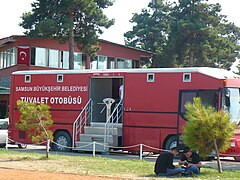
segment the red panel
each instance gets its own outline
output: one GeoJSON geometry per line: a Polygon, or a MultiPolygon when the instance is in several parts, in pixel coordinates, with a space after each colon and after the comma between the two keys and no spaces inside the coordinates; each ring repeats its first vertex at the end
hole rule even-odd
{"type": "Polygon", "coordinates": [[[155,82],[147,82],[147,73],[134,73],[130,74],[126,74],[125,83],[125,109],[131,111],[137,111],[142,110],[140,111],[163,112],[178,112],[179,90],[195,90],[202,89],[210,90],[212,89],[217,90],[221,85],[221,81],[201,74],[192,73],[192,82],[187,83],[182,81],[183,73],[155,73],[155,82]]]}
{"type": "Polygon", "coordinates": [[[130,112],[132,113],[126,112],[124,114],[124,126],[135,126],[154,127],[169,128],[176,128],[177,126],[177,114],[172,114],[168,113],[164,114],[158,113],[147,113],[149,112],[143,113],[136,113],[130,112]]]}
{"type": "Polygon", "coordinates": [[[13,87],[14,99],[15,100],[14,104],[14,108],[17,108],[16,101],[19,100],[23,100],[28,102],[39,103],[45,103],[49,105],[52,109],[65,110],[81,110],[85,105],[88,100],[88,86],[89,80],[86,74],[81,76],[77,75],[65,74],[63,77],[65,82],[57,82],[57,75],[55,74],[40,75],[34,74],[36,75],[31,75],[31,83],[25,83],[25,75],[21,75],[13,76],[15,82],[15,86],[13,87]]]}
{"type": "MultiPolygon", "coordinates": [[[[59,129],[67,130],[70,134],[72,134],[73,122],[76,118],[78,116],[79,112],[75,111],[77,112],[65,111],[67,112],[51,112],[52,114],[52,118],[54,123],[51,129],[54,132],[59,129]]],[[[20,113],[18,110],[14,110],[12,115],[14,116],[11,119],[10,117],[11,122],[9,124],[9,138],[14,141],[22,143],[30,144],[32,143],[31,139],[28,134],[29,133],[23,133],[25,134],[25,138],[20,138],[19,130],[16,127],[16,123],[18,123],[20,118],[20,113]],[[14,119],[14,121],[11,120],[14,119]]]]}
{"type": "Polygon", "coordinates": [[[226,87],[238,87],[239,89],[240,85],[240,80],[238,79],[229,79],[225,80],[226,84],[225,83],[226,87]]]}
{"type": "MultiPolygon", "coordinates": [[[[14,93],[11,93],[10,121],[10,135],[15,141],[19,141],[19,131],[15,128],[15,123],[19,121],[19,110],[13,110],[17,108],[16,102],[21,99],[29,102],[40,103],[44,103],[49,104],[51,108],[52,118],[54,122],[52,129],[54,131],[58,129],[66,129],[72,135],[72,127],[73,123],[87,102],[88,100],[89,90],[88,82],[89,84],[89,75],[85,74],[80,75],[78,74],[65,74],[63,77],[63,82],[57,82],[57,74],[31,74],[31,83],[25,83],[25,75],[18,75],[12,76],[12,86],[11,91],[14,93]]],[[[21,139],[22,143],[31,143],[30,138],[26,139],[21,139]]]]}
{"type": "MultiPolygon", "coordinates": [[[[123,135],[124,143],[124,147],[131,146],[140,145],[138,144],[143,144],[154,148],[163,149],[162,144],[163,144],[163,140],[167,137],[168,134],[174,134],[177,132],[174,130],[170,129],[150,128],[141,128],[125,127],[124,130],[123,135]]],[[[148,148],[145,145],[143,148],[143,151],[159,152],[159,150],[148,148]]],[[[139,153],[139,146],[133,148],[129,148],[126,150],[133,151],[138,151],[139,153]]]]}

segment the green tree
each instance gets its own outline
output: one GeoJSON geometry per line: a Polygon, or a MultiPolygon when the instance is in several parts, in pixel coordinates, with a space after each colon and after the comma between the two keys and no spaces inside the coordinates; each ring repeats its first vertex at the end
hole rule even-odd
{"type": "MultiPolygon", "coordinates": [[[[236,26],[232,23],[228,22],[227,17],[221,14],[221,8],[220,4],[212,4],[206,3],[206,0],[179,0],[178,3],[164,3],[164,0],[153,0],[149,5],[148,14],[142,13],[133,17],[132,22],[136,23],[132,31],[127,32],[125,36],[127,40],[127,44],[135,46],[146,41],[150,44],[157,46],[153,51],[158,54],[160,61],[156,64],[160,67],[175,67],[198,66],[203,66],[218,67],[228,69],[239,55],[240,47],[238,42],[240,38],[240,28],[236,26]],[[163,32],[160,37],[160,39],[156,38],[149,38],[148,34],[156,34],[156,32],[163,32]],[[147,25],[146,31],[143,35],[137,33],[142,31],[141,23],[147,25]],[[149,6],[160,2],[161,6],[149,6]],[[140,38],[142,36],[146,38],[144,40],[140,38]],[[146,21],[152,22],[155,26],[146,21]],[[137,21],[134,17],[138,17],[137,21]],[[135,42],[133,43],[129,43],[128,42],[135,42]]],[[[149,47],[142,46],[142,48],[148,50],[149,47]]],[[[146,9],[141,12],[148,11],[146,9]]]]}
{"type": "MultiPolygon", "coordinates": [[[[169,32],[169,24],[170,16],[169,18],[170,10],[171,8],[169,3],[164,3],[164,0],[153,0],[149,3],[148,8],[142,9],[141,13],[139,14],[135,13],[130,21],[130,22],[135,24],[132,30],[127,32],[124,34],[125,38],[125,44],[129,46],[136,47],[149,51],[158,55],[154,59],[158,59],[160,54],[162,54],[164,50],[164,46],[167,42],[167,36],[166,36],[169,32]]],[[[164,66],[163,62],[161,67],[165,67],[164,66]]],[[[146,60],[145,64],[149,63],[146,60]]],[[[159,62],[155,62],[153,63],[157,63],[159,62]]]]}
{"type": "Polygon", "coordinates": [[[188,102],[185,106],[187,110],[186,116],[185,116],[188,120],[184,127],[183,139],[184,143],[192,148],[197,149],[201,156],[205,156],[211,154],[212,150],[214,149],[216,153],[218,161],[219,172],[222,172],[221,163],[219,159],[219,152],[224,152],[229,148],[230,144],[230,139],[233,135],[237,127],[236,123],[231,122],[229,113],[225,111],[217,111],[211,106],[205,107],[202,103],[201,98],[195,98],[193,103],[188,102]]]}
{"type": "Polygon", "coordinates": [[[18,100],[17,102],[18,108],[21,114],[20,119],[20,120],[16,125],[17,128],[22,131],[26,131],[31,139],[33,143],[38,144],[45,140],[46,140],[47,144],[46,149],[46,156],[48,159],[48,155],[49,145],[48,140],[53,140],[53,132],[48,129],[52,126],[53,122],[49,109],[51,108],[48,105],[44,104],[37,105],[33,103],[29,103],[18,100]]]}
{"type": "Polygon", "coordinates": [[[52,38],[58,39],[61,44],[69,40],[69,69],[74,69],[74,42],[77,42],[77,47],[84,53],[88,55],[93,55],[99,50],[99,46],[97,44],[98,35],[103,33],[103,28],[109,28],[114,22],[114,20],[109,20],[103,12],[103,9],[113,5],[113,0],[47,0],[37,0],[32,3],[32,12],[27,12],[22,15],[22,22],[19,24],[27,31],[24,33],[31,37],[35,37],[52,38]]]}

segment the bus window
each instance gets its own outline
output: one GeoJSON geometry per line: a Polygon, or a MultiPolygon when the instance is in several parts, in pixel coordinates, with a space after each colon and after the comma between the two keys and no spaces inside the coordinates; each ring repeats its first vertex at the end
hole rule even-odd
{"type": "Polygon", "coordinates": [[[208,106],[210,105],[211,106],[215,107],[216,111],[217,110],[218,104],[218,92],[215,90],[199,90],[195,91],[183,91],[181,94],[181,103],[180,110],[181,114],[186,113],[185,103],[189,102],[193,103],[193,98],[197,97],[201,98],[202,102],[203,105],[208,106]]]}
{"type": "Polygon", "coordinates": [[[189,102],[193,103],[193,98],[197,96],[197,92],[195,91],[185,91],[187,92],[182,92],[181,95],[181,104],[180,109],[181,107],[180,111],[182,114],[187,112],[186,111],[185,105],[188,101],[189,102]]]}
{"type": "Polygon", "coordinates": [[[222,97],[222,108],[223,110],[227,110],[230,114],[231,116],[231,120],[239,124],[240,112],[240,92],[239,88],[227,88],[225,89],[224,89],[222,97]]]}
{"type": "Polygon", "coordinates": [[[199,91],[198,93],[198,97],[200,97],[202,101],[202,104],[206,106],[210,106],[209,105],[215,108],[216,111],[218,106],[218,105],[217,101],[218,103],[218,92],[214,90],[202,90],[204,91],[199,91]]]}

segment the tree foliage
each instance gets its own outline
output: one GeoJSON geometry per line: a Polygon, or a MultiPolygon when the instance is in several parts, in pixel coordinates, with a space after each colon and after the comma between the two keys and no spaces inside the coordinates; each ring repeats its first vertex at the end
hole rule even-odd
{"type": "Polygon", "coordinates": [[[114,20],[109,20],[105,14],[103,13],[103,9],[113,5],[113,0],[37,0],[32,3],[32,12],[27,12],[22,15],[22,21],[19,25],[26,29],[26,34],[31,37],[56,38],[62,43],[69,40],[69,52],[69,68],[72,69],[74,68],[73,59],[74,41],[77,42],[77,47],[83,52],[88,55],[94,55],[100,48],[96,45],[97,43],[98,35],[103,33],[103,28],[109,28],[114,22],[114,20]]]}
{"type": "Polygon", "coordinates": [[[53,140],[53,134],[51,130],[49,130],[53,123],[49,109],[50,108],[49,106],[45,104],[41,104],[37,105],[33,103],[28,103],[21,100],[17,101],[18,108],[21,114],[20,119],[20,120],[16,125],[17,128],[22,131],[26,131],[31,139],[33,143],[38,144],[45,140],[47,135],[50,140],[53,140]]]}
{"type": "Polygon", "coordinates": [[[233,137],[233,134],[237,127],[236,123],[231,122],[229,113],[225,111],[221,111],[217,112],[212,106],[205,107],[202,103],[200,98],[195,98],[193,103],[188,102],[185,106],[187,110],[186,117],[188,120],[184,127],[183,140],[185,144],[199,151],[199,153],[203,156],[211,154],[212,150],[215,149],[214,144],[214,138],[216,142],[218,148],[218,151],[223,152],[229,148],[230,144],[230,138],[233,137]]]}
{"type": "Polygon", "coordinates": [[[220,4],[210,4],[205,1],[207,0],[179,0],[178,3],[170,3],[164,0],[153,0],[149,3],[148,8],[143,9],[140,14],[135,14],[131,20],[131,22],[135,24],[132,31],[125,33],[126,43],[127,45],[138,46],[146,50],[150,50],[158,55],[159,61],[155,64],[160,67],[175,67],[198,66],[204,66],[217,67],[229,69],[229,68],[239,55],[240,46],[239,46],[238,41],[240,38],[240,28],[227,20],[227,16],[221,15],[221,8],[220,4]]]}

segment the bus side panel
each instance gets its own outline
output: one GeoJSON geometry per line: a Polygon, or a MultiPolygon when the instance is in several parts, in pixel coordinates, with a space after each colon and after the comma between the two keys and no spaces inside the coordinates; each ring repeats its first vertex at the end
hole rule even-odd
{"type": "Polygon", "coordinates": [[[161,114],[153,113],[155,114],[149,113],[135,113],[125,112],[124,119],[124,134],[123,132],[124,138],[124,146],[130,146],[138,144],[144,144],[153,147],[158,148],[162,148],[163,142],[166,137],[170,134],[177,134],[177,115],[175,114],[161,114]]]}
{"type": "MultiPolygon", "coordinates": [[[[147,145],[143,147],[143,151],[147,151],[159,153],[159,149],[163,149],[162,145],[163,143],[163,141],[169,133],[174,133],[174,130],[170,129],[151,128],[147,128],[129,127],[124,127],[124,145],[125,147],[137,145],[142,144],[147,145]],[[152,148],[145,147],[148,146],[154,147],[152,148]]],[[[135,147],[128,148],[125,150],[132,151],[138,151],[139,153],[139,146],[135,147]]]]}
{"type": "Polygon", "coordinates": [[[165,79],[163,79],[162,74],[155,74],[155,78],[154,82],[147,82],[147,73],[143,73],[139,74],[126,74],[125,83],[125,98],[124,102],[125,108],[131,111],[160,112],[164,113],[167,112],[178,112],[178,91],[177,76],[173,74],[173,75],[169,74],[168,81],[169,79],[169,83],[164,82],[165,79]]]}
{"type": "Polygon", "coordinates": [[[10,135],[14,141],[24,143],[32,143],[28,137],[24,133],[19,131],[15,126],[16,123],[19,122],[20,114],[17,108],[17,101],[20,100],[36,103],[44,103],[49,105],[52,116],[54,123],[52,127],[53,133],[57,130],[66,130],[72,135],[73,122],[74,122],[81,111],[84,107],[88,100],[89,94],[88,90],[89,86],[89,75],[85,74],[64,74],[63,77],[64,78],[63,82],[57,82],[57,74],[31,74],[31,82],[27,83],[25,81],[25,75],[12,75],[12,86],[11,103],[10,108],[12,125],[11,125],[10,135]]]}
{"type": "Polygon", "coordinates": [[[198,73],[191,73],[191,78],[190,82],[183,82],[183,73],[175,72],[177,73],[126,73],[124,88],[125,92],[124,99],[124,137],[123,141],[125,146],[134,145],[140,143],[151,145],[155,147],[162,147],[163,144],[159,144],[159,142],[163,143],[169,135],[176,135],[178,131],[177,130],[178,122],[180,124],[179,131],[182,131],[182,128],[186,121],[180,117],[180,123],[178,121],[179,101],[179,90],[185,90],[212,89],[217,90],[221,85],[220,80],[198,73]],[[154,76],[149,82],[148,75],[153,74],[154,76]],[[155,139],[155,143],[153,139],[155,139]]]}
{"type": "Polygon", "coordinates": [[[165,128],[176,128],[177,126],[177,114],[175,113],[154,113],[136,112],[125,112],[124,115],[124,126],[141,126],[146,127],[165,128]]]}
{"type": "Polygon", "coordinates": [[[57,74],[53,74],[41,75],[35,74],[31,76],[31,83],[25,83],[24,81],[25,75],[18,75],[14,76],[15,82],[13,86],[14,99],[14,103],[13,108],[17,108],[17,103],[16,105],[17,100],[21,100],[21,99],[25,101],[32,102],[36,101],[42,103],[48,104],[52,109],[61,110],[78,110],[83,108],[88,100],[88,96],[89,80],[88,76],[84,74],[68,74],[64,75],[64,82],[57,82],[57,74]],[[64,98],[63,100],[59,101],[59,98],[64,98]]]}

